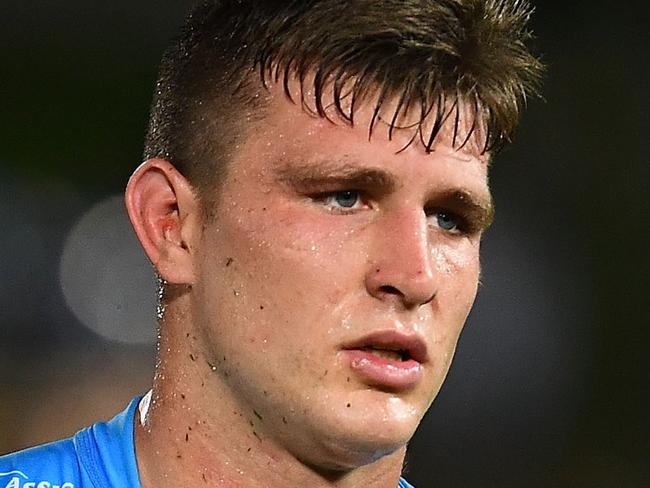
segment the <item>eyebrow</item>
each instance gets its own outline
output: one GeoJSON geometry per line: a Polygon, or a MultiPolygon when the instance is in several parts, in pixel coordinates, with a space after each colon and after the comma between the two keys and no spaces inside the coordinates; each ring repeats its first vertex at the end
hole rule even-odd
{"type": "Polygon", "coordinates": [[[317,189],[329,186],[343,185],[347,187],[363,189],[370,188],[387,193],[395,190],[398,186],[397,178],[381,169],[369,167],[362,168],[356,167],[350,162],[342,162],[300,165],[286,164],[276,170],[279,180],[285,183],[305,189],[317,189]]]}

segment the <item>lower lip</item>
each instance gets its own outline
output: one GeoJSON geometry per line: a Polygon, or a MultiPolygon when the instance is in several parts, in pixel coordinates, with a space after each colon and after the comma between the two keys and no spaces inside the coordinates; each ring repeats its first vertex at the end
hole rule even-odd
{"type": "Polygon", "coordinates": [[[372,386],[382,387],[394,390],[405,390],[413,387],[422,379],[423,373],[422,364],[412,359],[404,361],[386,359],[363,350],[345,350],[344,352],[350,361],[350,367],[360,378],[364,382],[372,386]]]}

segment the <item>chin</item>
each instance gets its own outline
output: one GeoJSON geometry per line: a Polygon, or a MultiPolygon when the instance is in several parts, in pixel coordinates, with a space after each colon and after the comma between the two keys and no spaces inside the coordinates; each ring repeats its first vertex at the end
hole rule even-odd
{"type": "Polygon", "coordinates": [[[310,459],[305,461],[314,466],[318,466],[323,470],[337,472],[344,472],[376,462],[405,448],[415,431],[416,425],[407,425],[403,423],[386,421],[382,419],[365,419],[357,421],[351,425],[346,425],[346,421],[341,421],[325,435],[321,436],[317,443],[316,448],[310,451],[310,459]]]}
{"type": "Polygon", "coordinates": [[[387,456],[394,454],[401,449],[405,448],[405,444],[393,445],[369,445],[367,442],[362,445],[358,443],[352,444],[341,443],[336,445],[328,446],[322,446],[319,450],[311,452],[309,458],[302,460],[306,464],[311,466],[317,471],[324,473],[338,473],[342,475],[360,467],[372,464],[387,456]]]}
{"type": "Polygon", "coordinates": [[[293,408],[304,415],[294,416],[293,429],[281,431],[288,436],[283,441],[284,446],[297,458],[318,471],[344,472],[374,463],[388,456],[395,455],[396,462],[401,463],[406,447],[416,430],[427,408],[430,396],[416,390],[409,394],[383,391],[366,387],[351,391],[331,389],[310,392],[309,408],[293,408]]]}

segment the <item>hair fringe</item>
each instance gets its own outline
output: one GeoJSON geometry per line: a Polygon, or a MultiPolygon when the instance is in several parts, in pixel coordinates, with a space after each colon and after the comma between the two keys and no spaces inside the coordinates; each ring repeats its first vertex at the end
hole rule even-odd
{"type": "Polygon", "coordinates": [[[407,146],[417,142],[429,153],[446,121],[453,122],[452,146],[462,149],[480,132],[483,152],[495,153],[512,141],[520,114],[530,98],[538,96],[543,65],[526,47],[533,37],[527,25],[534,10],[527,0],[215,0],[203,2],[189,17],[180,37],[164,58],[153,104],[144,157],[165,156],[191,179],[200,172],[196,165],[220,164],[228,152],[221,142],[204,143],[197,150],[197,140],[212,140],[205,133],[212,124],[223,132],[236,131],[233,121],[241,117],[242,103],[252,103],[255,80],[267,88],[270,82],[281,85],[289,100],[313,115],[331,119],[332,110],[343,123],[354,125],[356,113],[364,103],[374,103],[367,136],[371,139],[380,119],[388,125],[388,137],[392,139],[396,130],[413,129],[413,134],[407,146]],[[220,106],[209,115],[216,120],[215,124],[198,123],[197,101],[207,102],[202,107],[220,106]],[[381,113],[388,100],[395,102],[392,114],[381,113]],[[407,113],[419,114],[415,123],[403,124],[407,113]],[[301,93],[292,93],[292,81],[297,81],[301,93]]]}

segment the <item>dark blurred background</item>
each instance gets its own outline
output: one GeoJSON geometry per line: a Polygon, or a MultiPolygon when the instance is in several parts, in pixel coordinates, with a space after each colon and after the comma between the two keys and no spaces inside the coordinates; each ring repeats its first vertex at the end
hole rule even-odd
{"type": "MultiPolygon", "coordinates": [[[[500,155],[493,170],[492,184],[498,210],[496,221],[485,240],[483,284],[446,383],[411,446],[407,475],[418,487],[650,487],[649,340],[650,161],[648,156],[650,64],[648,59],[650,8],[646,3],[599,0],[566,2],[539,0],[533,26],[537,34],[535,45],[549,67],[544,90],[546,101],[531,102],[514,146],[500,155]]],[[[160,54],[178,29],[190,2],[114,1],[109,2],[1,0],[0,9],[0,453],[67,435],[95,420],[111,418],[134,395],[148,390],[155,359],[154,277],[129,228],[120,197],[128,177],[140,160],[149,104],[160,54]]]]}

